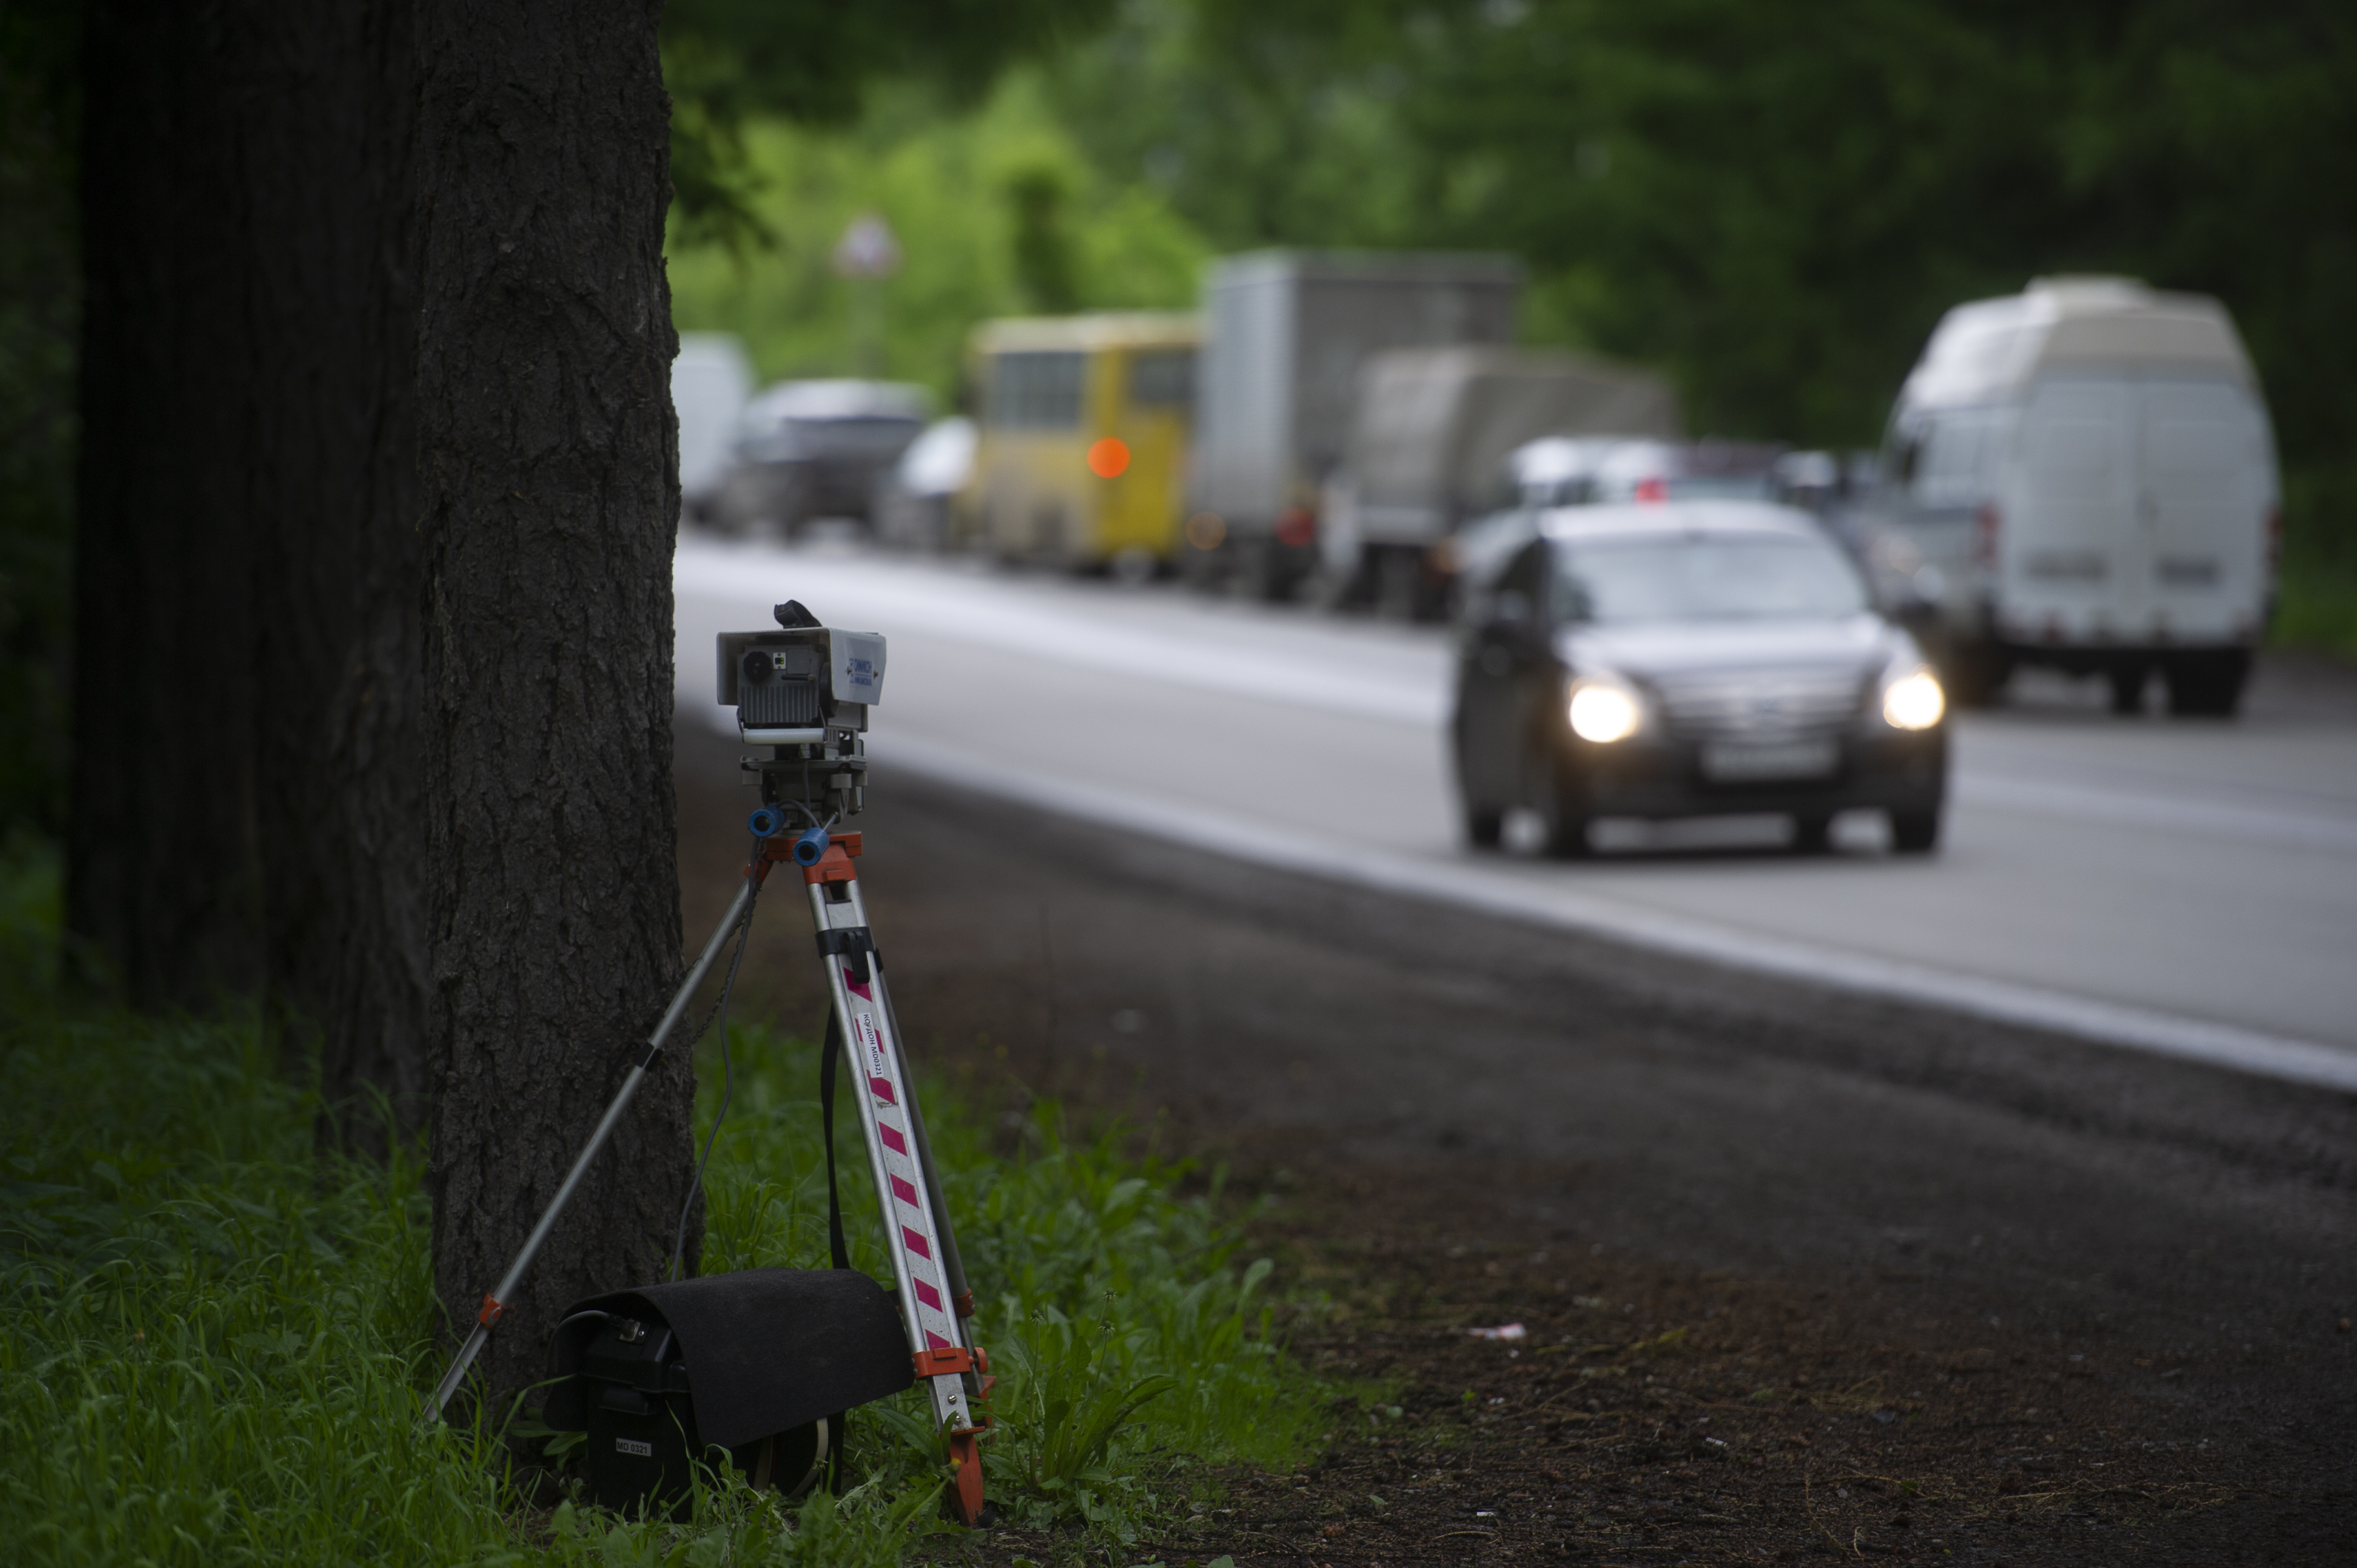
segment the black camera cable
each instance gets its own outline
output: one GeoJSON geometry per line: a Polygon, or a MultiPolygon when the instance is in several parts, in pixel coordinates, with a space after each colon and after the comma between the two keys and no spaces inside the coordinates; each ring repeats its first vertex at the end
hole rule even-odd
{"type": "Polygon", "coordinates": [[[687,1055],[692,1063],[693,1047],[717,1021],[724,1069],[724,1091],[678,1219],[670,1276],[674,1283],[682,1277],[685,1229],[694,1202],[701,1190],[708,1162],[733,1095],[733,1060],[726,1030],[726,1009],[749,938],[749,931],[762,879],[759,874],[763,841],[755,839],[746,873],[752,885],[738,928],[737,945],[717,1001],[688,1042],[687,1055]]]}

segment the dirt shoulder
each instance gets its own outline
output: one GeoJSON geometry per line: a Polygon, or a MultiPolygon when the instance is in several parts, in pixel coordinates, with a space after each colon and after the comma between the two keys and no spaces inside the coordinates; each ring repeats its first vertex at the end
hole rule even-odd
{"type": "MultiPolygon", "coordinates": [[[[1335,1407],[1332,1447],[1302,1477],[1230,1477],[1228,1503],[1133,1560],[1414,1563],[1542,1557],[1638,1563],[1899,1555],[1983,1563],[2357,1562],[2352,1314],[2357,1307],[2357,1110],[2350,1102],[1985,1025],[1707,971],[1631,950],[1301,882],[883,776],[863,876],[906,1030],[925,1059],[984,1096],[1052,1093],[1209,1162],[1270,1199],[1262,1231],[1291,1285],[1332,1303],[1294,1326],[1295,1352],[1378,1393],[1335,1407]],[[1520,1340],[1478,1340],[1466,1330],[1513,1323],[1520,1340]]],[[[682,865],[691,935],[716,918],[744,850],[731,750],[683,736],[682,865]]],[[[748,1004],[806,1028],[822,1014],[800,908],[768,913],[747,966],[748,1004]]],[[[1058,1561],[1070,1546],[998,1530],[946,1546],[945,1562],[1058,1561]]]]}

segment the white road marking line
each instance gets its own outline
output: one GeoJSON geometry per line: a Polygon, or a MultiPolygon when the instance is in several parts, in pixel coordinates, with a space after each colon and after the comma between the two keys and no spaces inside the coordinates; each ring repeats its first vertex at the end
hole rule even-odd
{"type": "MultiPolygon", "coordinates": [[[[1626,904],[1501,871],[1328,840],[1245,819],[1029,773],[902,733],[871,737],[877,760],[975,790],[1223,855],[1386,892],[1440,899],[1483,912],[1614,939],[1674,954],[1860,993],[1920,1004],[2166,1057],[2345,1092],[2357,1092],[2357,1051],[2018,983],[1773,938],[1626,904]]],[[[736,733],[726,713],[701,703],[691,706],[726,735],[736,733]]]]}

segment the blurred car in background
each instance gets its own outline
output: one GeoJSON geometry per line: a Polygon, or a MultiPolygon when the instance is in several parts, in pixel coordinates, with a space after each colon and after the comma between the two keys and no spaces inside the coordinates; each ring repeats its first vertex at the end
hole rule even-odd
{"type": "Polygon", "coordinates": [[[2147,681],[2158,671],[2175,714],[2232,714],[2273,605],[2280,489],[2268,413],[2252,363],[2224,307],[2208,296],[2162,293],[2118,277],[2036,279],[2022,295],[1957,306],[1943,318],[1899,396],[1884,448],[1884,489],[1871,521],[1871,556],[1888,599],[1905,607],[1940,655],[1959,702],[1984,700],[2020,664],[2106,677],[2118,711],[2140,711],[2147,681]]]}
{"type": "Polygon", "coordinates": [[[971,336],[971,377],[980,394],[979,440],[958,533],[1002,560],[1039,562],[1075,571],[1112,565],[1130,575],[1148,575],[1169,559],[1176,546],[1194,407],[1199,319],[1177,313],[1103,313],[1063,317],[995,320],[979,325],[971,336]]]}
{"type": "Polygon", "coordinates": [[[1772,500],[1808,508],[1807,482],[1824,477],[1820,466],[1803,460],[1822,454],[1792,454],[1775,445],[1706,441],[1684,443],[1638,436],[1552,435],[1523,443],[1505,455],[1497,489],[1504,500],[1501,509],[1467,524],[1433,557],[1436,570],[1451,576],[1453,595],[1460,603],[1469,586],[1486,581],[1536,533],[1550,509],[1616,502],[1651,505],[1676,499],[1772,500]]]}
{"type": "Polygon", "coordinates": [[[924,428],[931,399],[923,387],[859,380],[813,380],[782,381],[765,390],[747,404],[738,424],[732,465],[710,510],[716,525],[734,532],[762,525],[791,534],[810,521],[825,517],[868,521],[877,477],[898,461],[924,428]]]}
{"type": "Polygon", "coordinates": [[[1595,470],[1587,500],[1596,503],[1715,499],[1771,500],[1779,491],[1779,462],[1787,453],[1781,445],[1706,439],[1693,442],[1634,441],[1619,444],[1602,456],[1595,470]]]}
{"type": "Polygon", "coordinates": [[[879,475],[873,509],[873,528],[877,542],[893,548],[930,552],[941,550],[948,541],[953,499],[968,485],[973,472],[978,435],[974,420],[953,415],[932,424],[912,443],[898,462],[879,475]]]}
{"type": "Polygon", "coordinates": [[[1465,832],[1475,845],[1498,845],[1509,811],[1534,812],[1549,854],[1583,854],[1596,820],[1775,813],[1792,817],[1797,848],[1824,849],[1835,813],[1867,807],[1887,812],[1895,850],[1921,854],[1938,844],[1948,769],[1945,704],[1939,681],[1909,633],[1877,613],[1858,566],[1807,514],[1761,502],[1704,500],[1563,508],[1541,512],[1528,539],[1467,592],[1460,623],[1452,741],[1465,832]]]}
{"type": "Polygon", "coordinates": [[[731,334],[683,333],[672,369],[671,390],[678,424],[679,476],[683,517],[695,522],[707,521],[733,463],[737,426],[753,385],[752,367],[740,341],[731,334]]]}
{"type": "Polygon", "coordinates": [[[1392,619],[1440,619],[1446,613],[1451,582],[1448,554],[1435,550],[1469,521],[1512,500],[1501,484],[1510,455],[1537,436],[1676,436],[1683,426],[1674,390],[1661,376],[1580,355],[1490,345],[1390,349],[1369,358],[1359,375],[1357,402],[1342,464],[1324,488],[1318,524],[1323,599],[1332,608],[1372,606],[1392,619]]]}

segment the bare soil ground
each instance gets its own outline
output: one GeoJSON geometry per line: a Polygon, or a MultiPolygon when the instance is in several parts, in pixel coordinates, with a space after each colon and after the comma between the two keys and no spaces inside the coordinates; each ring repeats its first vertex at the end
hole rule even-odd
{"type": "MultiPolygon", "coordinates": [[[[880,774],[862,879],[905,1026],[922,1058],[983,1098],[1048,1093],[1232,1173],[1232,1189],[1268,1197],[1259,1230],[1289,1289],[1331,1305],[1296,1322],[1293,1352],[1364,1393],[1336,1404],[1330,1447],[1300,1475],[1231,1475],[1224,1501],[1125,1562],[1397,1564],[1551,1560],[1704,1563],[1888,1556],[1983,1564],[2357,1563],[2357,1107],[2349,1101],[1968,1020],[1708,970],[1634,950],[1286,877],[880,774]],[[1523,1337],[1488,1341],[1467,1331],[1510,1324],[1523,1337]]],[[[691,940],[717,918],[745,851],[733,748],[683,731],[682,867],[691,940]]],[[[767,899],[742,993],[790,1027],[814,1028],[822,1004],[802,910],[767,899]]],[[[1076,1562],[1076,1542],[996,1530],[942,1546],[944,1563],[1076,1562]]]]}

